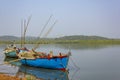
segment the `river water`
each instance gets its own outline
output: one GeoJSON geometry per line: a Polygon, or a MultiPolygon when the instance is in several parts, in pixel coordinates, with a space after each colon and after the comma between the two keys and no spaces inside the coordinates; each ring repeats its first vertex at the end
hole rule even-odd
{"type": "MultiPolygon", "coordinates": [[[[56,54],[60,52],[65,53],[71,51],[72,55],[71,55],[69,60],[68,67],[69,71],[67,73],[63,73],[55,70],[33,68],[31,67],[23,66],[19,64],[18,65],[20,66],[15,66],[8,64],[3,64],[3,63],[6,59],[5,60],[5,56],[3,53],[3,49],[7,46],[5,45],[0,45],[0,64],[0,73],[5,73],[11,75],[13,75],[28,74],[32,76],[32,75],[36,77],[41,79],[42,80],[120,80],[120,45],[113,45],[107,46],[109,45],[105,45],[97,46],[99,45],[89,46],[85,46],[78,44],[43,44],[45,45],[40,45],[40,47],[35,50],[40,51],[42,51],[48,53],[52,50],[54,54],[56,54]]],[[[34,45],[27,44],[26,47],[30,49],[33,48],[34,45]]],[[[21,45],[17,45],[18,47],[21,45]]]]}

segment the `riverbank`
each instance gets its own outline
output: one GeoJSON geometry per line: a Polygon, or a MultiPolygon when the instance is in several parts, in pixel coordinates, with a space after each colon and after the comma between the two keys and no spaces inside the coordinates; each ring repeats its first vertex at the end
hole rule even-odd
{"type": "Polygon", "coordinates": [[[16,76],[13,76],[5,74],[0,74],[0,80],[28,80],[25,78],[20,78],[16,76]]]}

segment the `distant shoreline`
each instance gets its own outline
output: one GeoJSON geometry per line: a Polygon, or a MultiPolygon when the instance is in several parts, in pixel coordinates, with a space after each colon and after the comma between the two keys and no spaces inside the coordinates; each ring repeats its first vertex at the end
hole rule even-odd
{"type": "Polygon", "coordinates": [[[25,41],[22,40],[22,42],[20,37],[12,36],[0,36],[0,44],[9,44],[14,41],[15,41],[16,44],[22,44],[20,43],[24,44],[22,43],[29,44],[84,44],[82,45],[87,44],[87,45],[100,44],[111,44],[109,45],[114,44],[119,45],[120,43],[120,39],[115,39],[109,38],[98,36],[90,36],[78,35],[75,35],[71,36],[67,36],[56,38],[39,38],[39,39],[36,37],[28,37],[28,35],[25,39],[25,41]]]}
{"type": "MultiPolygon", "coordinates": [[[[104,44],[108,45],[106,44],[113,45],[120,45],[120,40],[114,40],[116,39],[112,40],[41,40],[37,41],[39,40],[35,41],[33,40],[29,41],[25,41],[25,44],[75,44],[88,45],[96,45],[94,44],[99,45],[104,44]]],[[[11,44],[11,41],[0,41],[0,44],[11,44]]],[[[21,41],[15,41],[15,44],[21,44],[21,41]]]]}

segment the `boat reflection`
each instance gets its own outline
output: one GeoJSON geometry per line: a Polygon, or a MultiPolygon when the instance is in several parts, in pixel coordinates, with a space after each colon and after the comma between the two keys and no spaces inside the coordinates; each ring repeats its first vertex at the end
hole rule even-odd
{"type": "Polygon", "coordinates": [[[19,69],[19,70],[18,74],[22,74],[21,73],[25,75],[30,75],[34,76],[38,79],[43,80],[69,80],[68,76],[68,72],[66,70],[66,72],[58,70],[54,70],[41,68],[29,67],[30,66],[21,65],[19,69]]]}
{"type": "Polygon", "coordinates": [[[6,57],[4,60],[4,62],[9,62],[7,63],[15,66],[21,66],[21,63],[15,58],[6,57]]]}

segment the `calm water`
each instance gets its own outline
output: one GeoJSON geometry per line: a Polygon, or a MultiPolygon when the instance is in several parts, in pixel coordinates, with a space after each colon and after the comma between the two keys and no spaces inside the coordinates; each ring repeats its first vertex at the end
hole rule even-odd
{"type": "MultiPolygon", "coordinates": [[[[116,45],[112,46],[81,46],[77,44],[71,45],[70,44],[66,45],[54,44],[56,45],[48,44],[50,45],[45,44],[47,45],[42,45],[36,50],[39,51],[43,51],[47,53],[52,50],[54,53],[55,54],[61,52],[66,53],[69,51],[73,52],[72,53],[72,57],[71,55],[68,66],[69,72],[70,73],[65,73],[53,70],[43,69],[34,68],[23,66],[16,66],[4,64],[5,65],[0,65],[0,73],[4,73],[12,75],[23,74],[23,73],[27,74],[28,73],[31,75],[35,76],[44,80],[120,80],[120,46],[116,45]],[[41,75],[38,75],[39,74],[41,75]]],[[[5,45],[0,45],[0,52],[1,50],[0,57],[0,64],[1,64],[6,60],[4,57],[4,53],[3,55],[2,50],[7,46],[5,45]]],[[[25,45],[29,48],[33,48],[34,45],[25,45]]],[[[21,45],[17,45],[18,47],[21,45]]]]}

